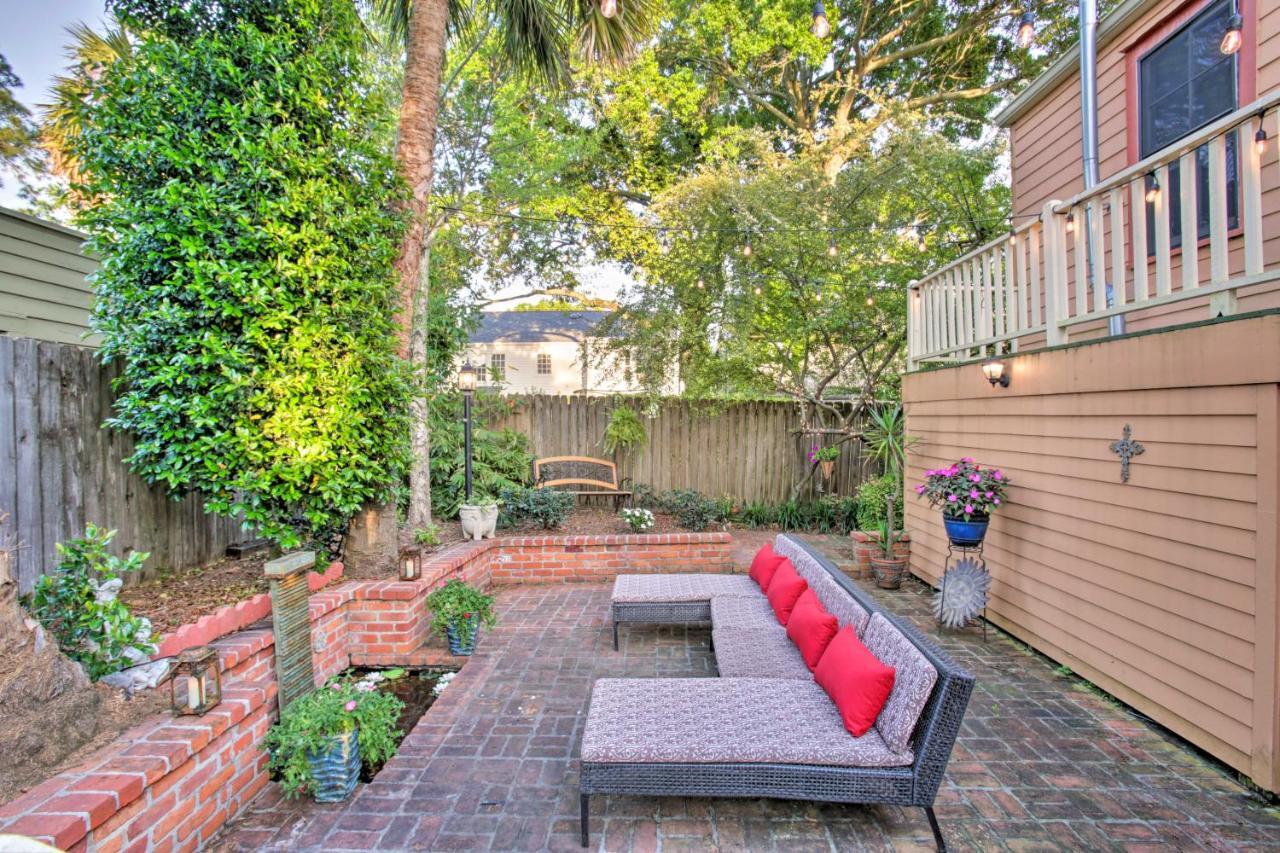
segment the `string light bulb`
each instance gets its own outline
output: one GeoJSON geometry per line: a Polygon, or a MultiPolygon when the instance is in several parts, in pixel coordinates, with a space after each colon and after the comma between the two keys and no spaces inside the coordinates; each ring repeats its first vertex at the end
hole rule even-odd
{"type": "Polygon", "coordinates": [[[818,0],[813,4],[812,11],[812,22],[810,30],[813,35],[819,38],[825,38],[829,36],[831,31],[830,22],[826,15],[824,5],[822,1],[818,0]]]}
{"type": "Polygon", "coordinates": [[[1220,52],[1224,55],[1232,55],[1238,52],[1242,45],[1243,18],[1236,9],[1229,20],[1227,28],[1220,43],[1220,52]]]}
{"type": "Polygon", "coordinates": [[[698,289],[705,289],[705,284],[704,279],[701,277],[697,279],[696,285],[698,289]]]}
{"type": "Polygon", "coordinates": [[[866,306],[873,306],[874,300],[872,296],[868,295],[866,298],[866,306]]]}
{"type": "Polygon", "coordinates": [[[1022,49],[1027,49],[1034,43],[1036,35],[1034,17],[1029,7],[1021,17],[1018,27],[1015,40],[1018,47],[1022,49]]]}
{"type": "Polygon", "coordinates": [[[1268,136],[1264,127],[1260,126],[1255,134],[1254,139],[1255,148],[1260,156],[1264,154],[1267,146],[1268,136]]]}
{"type": "Polygon", "coordinates": [[[759,297],[762,293],[762,287],[758,286],[757,285],[754,289],[754,294],[759,297]]]}
{"type": "Polygon", "coordinates": [[[1069,232],[1073,232],[1075,227],[1074,222],[1074,216],[1072,213],[1068,213],[1066,220],[1066,230],[1069,232]]]}
{"type": "Polygon", "coordinates": [[[834,236],[832,236],[829,240],[827,251],[828,256],[833,258],[837,256],[838,250],[834,236]]]}
{"type": "Polygon", "coordinates": [[[1147,186],[1145,196],[1147,203],[1153,203],[1158,199],[1160,192],[1160,187],[1158,179],[1154,173],[1148,173],[1146,178],[1147,186]]]}
{"type": "Polygon", "coordinates": [[[1008,241],[1011,246],[1016,244],[1017,236],[1015,230],[1011,228],[1008,235],[1008,241]]]}
{"type": "Polygon", "coordinates": [[[750,235],[748,234],[745,242],[742,248],[742,255],[749,258],[753,252],[752,244],[750,235]]]}
{"type": "Polygon", "coordinates": [[[618,0],[601,0],[600,7],[601,14],[606,18],[611,19],[617,14],[618,8],[618,0]]]}

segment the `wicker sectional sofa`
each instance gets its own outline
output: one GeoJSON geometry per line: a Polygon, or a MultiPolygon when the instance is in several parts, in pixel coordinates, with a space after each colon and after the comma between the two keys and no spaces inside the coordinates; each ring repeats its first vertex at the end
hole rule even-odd
{"type": "Polygon", "coordinates": [[[635,678],[598,680],[594,685],[581,747],[580,797],[582,845],[587,846],[590,795],[758,797],[923,807],[940,851],[946,848],[932,808],[973,687],[973,679],[911,626],[888,613],[832,564],[797,538],[778,535],[773,550],[789,559],[842,629],[851,625],[869,651],[897,671],[893,691],[872,728],[856,739],[845,729],[839,711],[817,682],[756,584],[745,575],[621,575],[615,583],[612,608],[615,649],[622,625],[710,623],[719,678],[635,678]]]}

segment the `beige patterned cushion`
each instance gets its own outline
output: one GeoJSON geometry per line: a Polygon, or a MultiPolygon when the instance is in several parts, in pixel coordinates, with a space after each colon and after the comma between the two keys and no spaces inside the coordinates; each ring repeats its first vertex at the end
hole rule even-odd
{"type": "Polygon", "coordinates": [[[582,762],[619,763],[786,763],[856,767],[892,767],[912,764],[911,752],[891,752],[873,728],[860,738],[851,737],[842,724],[838,711],[820,687],[811,680],[739,678],[647,678],[643,679],[600,679],[594,685],[581,748],[582,762]]]}
{"type": "Polygon", "coordinates": [[[881,614],[871,616],[863,641],[869,651],[880,661],[896,670],[894,686],[888,700],[876,720],[875,728],[890,748],[897,751],[907,750],[912,733],[937,680],[937,670],[910,641],[881,614]]]}
{"type": "Polygon", "coordinates": [[[713,638],[717,666],[721,677],[756,677],[801,679],[812,680],[812,674],[805,664],[802,655],[775,619],[770,627],[730,628],[714,627],[713,638]]]}
{"type": "Polygon", "coordinates": [[[717,628],[753,628],[763,630],[770,628],[784,631],[767,600],[761,593],[754,596],[723,595],[714,597],[711,601],[711,612],[713,625],[717,628]]]}
{"type": "Polygon", "coordinates": [[[745,574],[621,574],[616,578],[612,596],[613,602],[630,603],[650,603],[700,601],[707,601],[716,596],[731,595],[760,596],[759,587],[745,574]]]}
{"type": "Polygon", "coordinates": [[[790,559],[798,572],[806,581],[830,614],[836,618],[841,628],[851,624],[860,637],[865,631],[869,617],[868,612],[842,588],[824,567],[819,564],[803,547],[786,535],[778,535],[774,545],[775,552],[790,559]]]}

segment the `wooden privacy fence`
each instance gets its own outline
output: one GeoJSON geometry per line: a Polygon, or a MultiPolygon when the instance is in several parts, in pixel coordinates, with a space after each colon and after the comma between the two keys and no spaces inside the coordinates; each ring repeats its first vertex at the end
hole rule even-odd
{"type": "Polygon", "coordinates": [[[200,564],[222,555],[227,545],[241,536],[239,522],[206,514],[197,495],[176,502],[129,471],[123,459],[132,453],[132,438],[100,426],[110,413],[114,369],[100,365],[93,350],[77,346],[0,335],[0,513],[10,513],[0,525],[0,543],[17,540],[14,566],[21,591],[29,591],[38,576],[57,566],[55,544],[82,534],[88,522],[120,530],[112,547],[116,552],[145,551],[151,554],[147,567],[184,568],[200,564]]]}
{"type": "MultiPolygon", "coordinates": [[[[747,501],[779,502],[790,498],[791,488],[807,469],[807,454],[815,437],[799,434],[799,414],[793,402],[761,401],[726,403],[672,399],[662,401],[652,417],[641,415],[648,436],[644,446],[626,455],[618,452],[619,476],[659,489],[692,488],[712,497],[728,495],[747,501]]],[[[489,422],[492,428],[509,428],[529,436],[531,450],[539,457],[565,455],[607,456],[601,444],[611,411],[618,405],[636,405],[607,397],[532,396],[520,397],[512,412],[489,422]]],[[[851,495],[867,477],[876,474],[874,463],[863,453],[859,442],[846,443],[827,491],[851,495]]],[[[811,498],[817,495],[811,484],[800,497],[811,498]]]]}

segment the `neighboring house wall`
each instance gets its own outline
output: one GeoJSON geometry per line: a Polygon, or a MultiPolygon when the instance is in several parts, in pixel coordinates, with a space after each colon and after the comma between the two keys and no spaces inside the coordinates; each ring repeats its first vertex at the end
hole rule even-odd
{"type": "Polygon", "coordinates": [[[907,434],[914,437],[907,475],[906,525],[912,536],[912,572],[936,585],[948,554],[939,514],[911,493],[927,469],[942,467],[965,455],[1006,471],[1012,483],[1006,508],[993,518],[983,551],[992,575],[989,616],[995,623],[1252,778],[1261,787],[1280,792],[1277,543],[1280,538],[1280,313],[1007,357],[1011,387],[991,388],[974,365],[906,374],[903,381],[907,434]],[[1133,459],[1129,483],[1122,483],[1119,457],[1109,449],[1127,424],[1146,451],[1133,459]]]}
{"type": "Polygon", "coordinates": [[[0,333],[49,341],[95,346],[98,338],[84,336],[88,329],[92,292],[86,276],[97,268],[97,263],[83,254],[81,246],[86,236],[78,231],[0,207],[0,333]]]}
{"type": "Polygon", "coordinates": [[[505,360],[505,383],[501,386],[506,393],[541,393],[570,394],[579,392],[583,387],[583,376],[581,360],[581,345],[575,341],[512,342],[501,341],[490,343],[474,343],[469,345],[468,353],[472,363],[487,368],[481,377],[480,385],[492,384],[492,380],[488,372],[493,354],[501,355],[505,360]],[[538,358],[540,354],[550,356],[550,374],[538,373],[538,358]]]}
{"type": "MultiPolygon", "coordinates": [[[[1015,225],[1040,212],[1046,201],[1067,199],[1083,190],[1079,73],[1073,70],[1047,88],[1040,80],[996,118],[1009,129],[1015,225]]],[[[1205,8],[1212,0],[1125,0],[1102,22],[1098,54],[1099,170],[1102,181],[1141,160],[1137,150],[1138,104],[1137,59],[1181,24],[1205,8]]],[[[1280,5],[1266,0],[1238,0],[1245,21],[1243,46],[1238,55],[1238,107],[1242,107],[1280,86],[1280,5]]],[[[1129,332],[1200,320],[1208,316],[1208,297],[1127,314],[1129,332]]],[[[1266,266],[1280,264],[1280,184],[1264,180],[1263,204],[1266,266]]],[[[1241,290],[1238,309],[1242,312],[1280,306],[1280,284],[1270,283],[1241,290]]],[[[1277,169],[1277,153],[1280,143],[1274,137],[1263,156],[1263,171],[1277,169]]],[[[1243,269],[1243,241],[1238,236],[1232,240],[1232,270],[1243,269]]],[[[1105,326],[1073,328],[1075,340],[1105,334],[1105,326]]],[[[1132,247],[1126,240],[1129,288],[1132,292],[1132,247]]],[[[1078,51],[1063,57],[1065,69],[1078,61],[1078,51]]],[[[1180,259],[1174,257],[1173,281],[1180,279],[1180,259]]],[[[1041,346],[1042,338],[1024,340],[1025,346],[1041,346]]],[[[1207,252],[1201,251],[1201,266],[1208,271],[1207,252]]]]}

